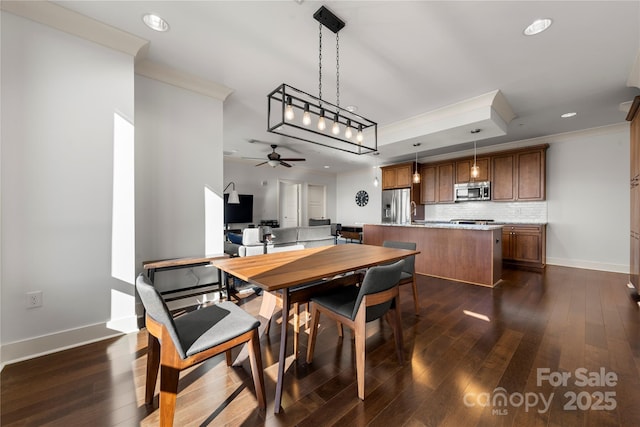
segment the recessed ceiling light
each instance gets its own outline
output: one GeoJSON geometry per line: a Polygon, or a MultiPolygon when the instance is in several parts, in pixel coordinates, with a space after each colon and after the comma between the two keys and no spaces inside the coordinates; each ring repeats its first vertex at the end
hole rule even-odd
{"type": "Polygon", "coordinates": [[[164,32],[169,30],[169,25],[164,19],[157,15],[153,14],[145,14],[142,18],[144,23],[150,28],[155,31],[164,32]]]}
{"type": "Polygon", "coordinates": [[[352,113],[356,112],[358,109],[358,107],[353,105],[350,105],[345,107],[346,110],[352,113]]]}
{"type": "Polygon", "coordinates": [[[330,168],[330,166],[328,165],[324,165],[325,170],[326,169],[330,168]]]}
{"type": "Polygon", "coordinates": [[[532,23],[524,30],[524,34],[528,36],[535,35],[540,33],[544,31],[550,27],[552,23],[552,20],[548,18],[538,19],[532,23]]]}
{"type": "Polygon", "coordinates": [[[575,112],[567,112],[569,113],[565,113],[560,116],[563,118],[568,118],[576,116],[578,114],[575,112]]]}

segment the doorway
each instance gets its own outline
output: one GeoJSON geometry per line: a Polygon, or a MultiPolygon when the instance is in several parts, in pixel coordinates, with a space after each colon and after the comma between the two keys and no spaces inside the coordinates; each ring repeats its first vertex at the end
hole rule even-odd
{"type": "Polygon", "coordinates": [[[301,184],[284,181],[279,181],[279,222],[281,227],[296,227],[300,225],[300,202],[301,184]]]}

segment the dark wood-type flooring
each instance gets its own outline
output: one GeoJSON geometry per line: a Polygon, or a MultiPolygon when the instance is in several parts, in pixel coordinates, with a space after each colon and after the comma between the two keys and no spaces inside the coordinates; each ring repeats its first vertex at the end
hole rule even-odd
{"type": "MultiPolygon", "coordinates": [[[[390,325],[377,321],[367,325],[366,401],[357,399],[353,346],[349,331],[339,340],[334,322],[322,322],[313,364],[289,359],[281,414],[272,413],[280,328],[272,327],[269,335],[261,339],[269,409],[262,413],[257,408],[247,361],[243,367],[227,368],[222,355],[181,374],[175,425],[284,426],[493,426],[497,425],[528,426],[640,426],[640,313],[626,286],[627,275],[551,266],[541,273],[506,270],[502,284],[492,289],[419,276],[420,316],[414,316],[410,287],[401,287],[405,366],[398,366],[390,325]],[[564,382],[553,385],[539,374],[546,371],[551,380],[571,374],[564,382]],[[552,401],[546,408],[541,399],[552,401]]],[[[152,409],[143,404],[147,333],[143,331],[7,366],[1,373],[1,402],[0,423],[4,426],[150,426],[158,424],[157,395],[152,409]]],[[[247,298],[244,309],[257,314],[259,298],[247,298]]],[[[302,352],[306,351],[306,335],[301,338],[302,352]]]]}

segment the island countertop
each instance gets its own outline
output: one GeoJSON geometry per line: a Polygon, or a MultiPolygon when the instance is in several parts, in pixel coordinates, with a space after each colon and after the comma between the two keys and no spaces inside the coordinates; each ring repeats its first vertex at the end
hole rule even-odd
{"type": "Polygon", "coordinates": [[[364,224],[363,229],[363,244],[381,245],[386,240],[395,241],[416,242],[416,249],[421,252],[415,258],[415,273],[426,275],[483,286],[494,287],[502,278],[502,225],[487,225],[436,223],[426,223],[424,224],[364,224]]]}
{"type": "Polygon", "coordinates": [[[428,228],[438,228],[457,229],[480,230],[489,230],[502,229],[505,224],[499,223],[501,224],[458,224],[447,222],[423,222],[425,223],[389,224],[385,223],[377,224],[370,224],[373,225],[385,226],[394,227],[405,227],[428,228]]]}

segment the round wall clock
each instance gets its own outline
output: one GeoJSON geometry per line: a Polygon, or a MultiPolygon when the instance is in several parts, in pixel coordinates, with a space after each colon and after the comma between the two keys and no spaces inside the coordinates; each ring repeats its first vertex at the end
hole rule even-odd
{"type": "Polygon", "coordinates": [[[360,206],[365,206],[368,202],[369,199],[367,191],[361,190],[356,193],[355,200],[357,205],[360,206]]]}

